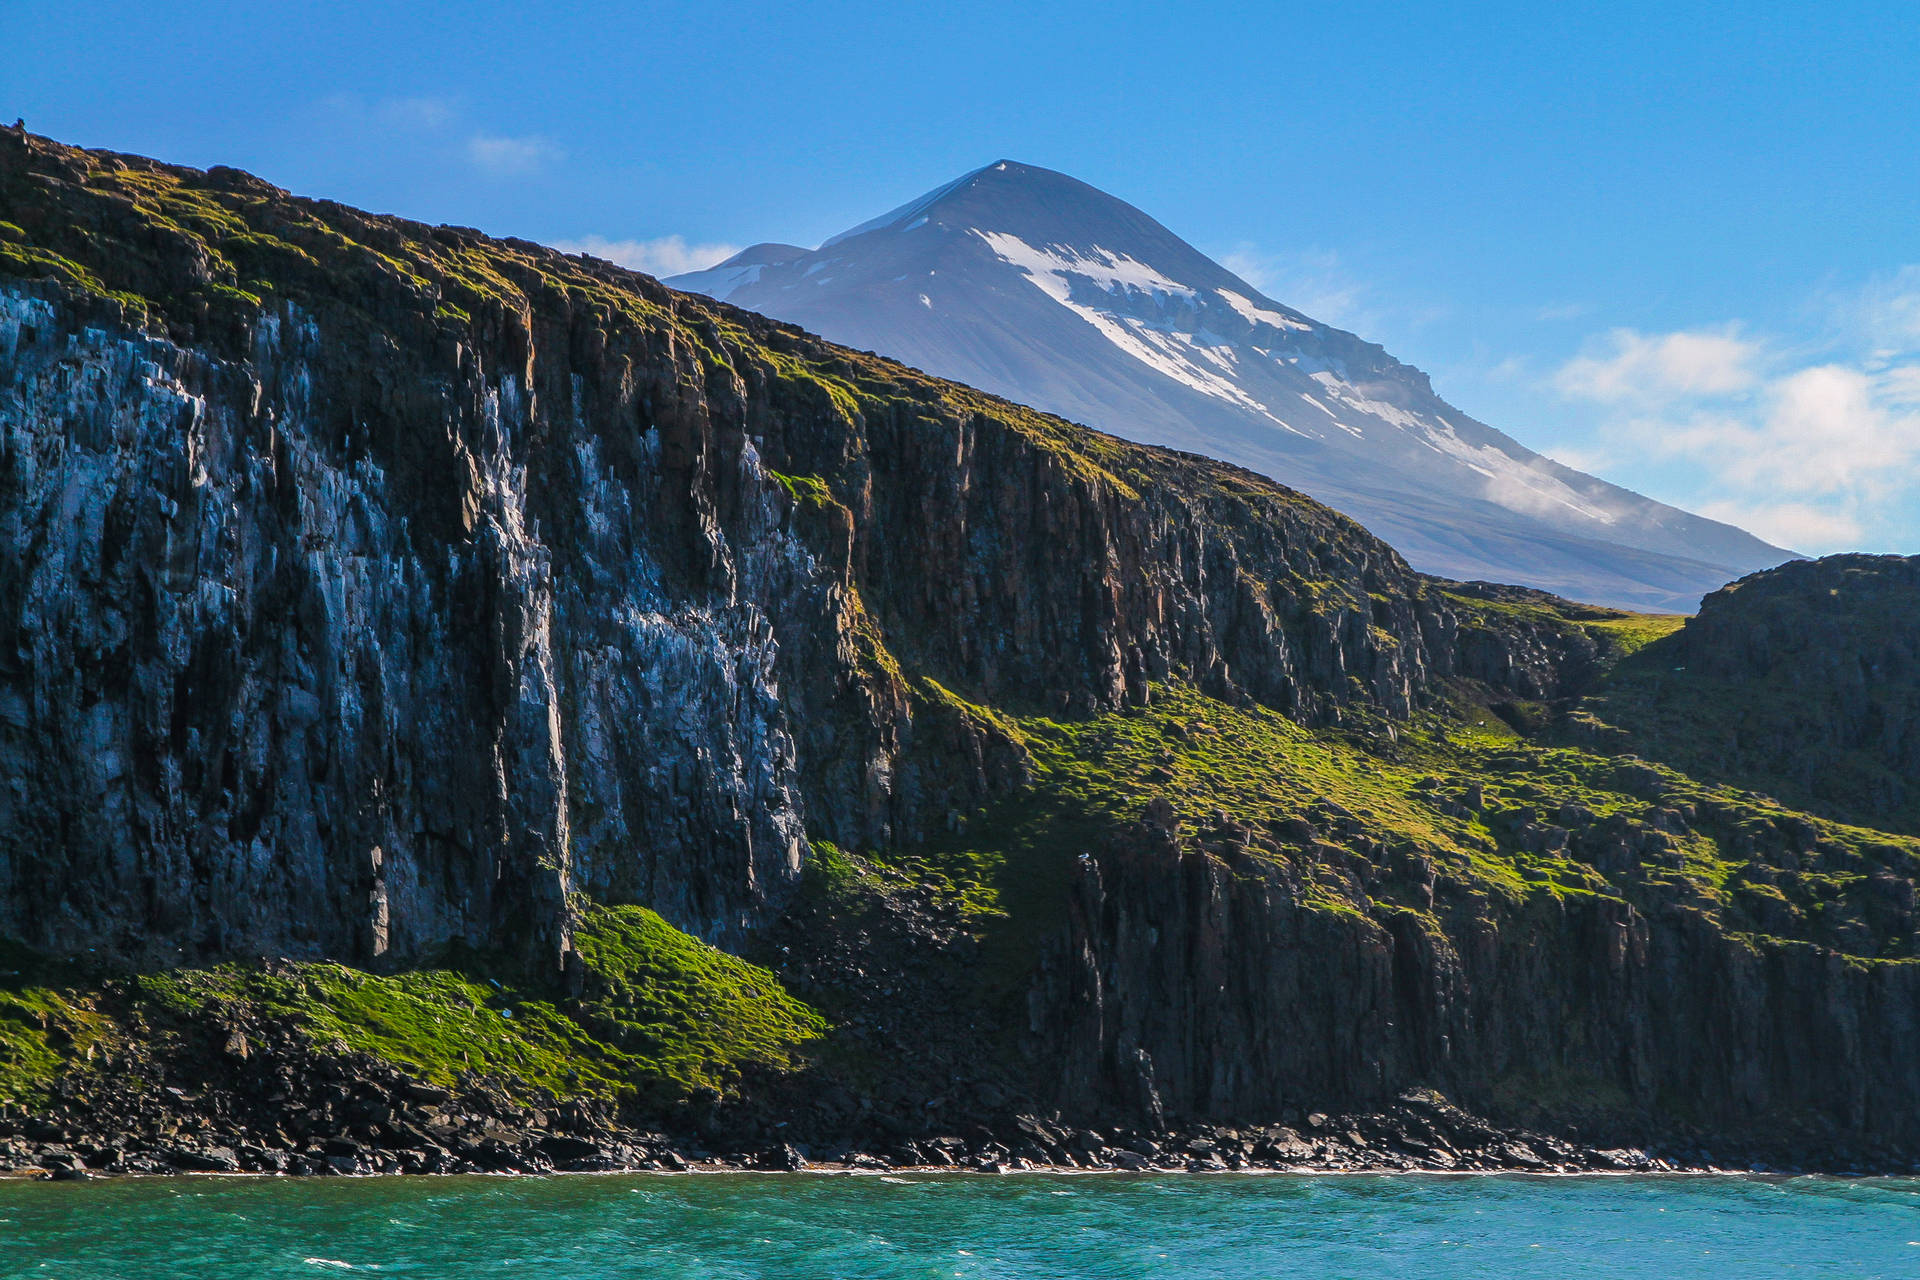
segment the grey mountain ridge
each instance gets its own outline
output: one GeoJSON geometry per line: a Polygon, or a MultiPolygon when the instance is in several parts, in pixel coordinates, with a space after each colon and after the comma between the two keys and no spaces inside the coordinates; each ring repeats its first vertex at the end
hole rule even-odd
{"type": "Polygon", "coordinates": [[[1355,517],[1424,571],[1454,578],[1510,581],[1617,607],[1691,612],[1704,592],[1792,555],[1729,525],[1697,516],[1558,464],[1437,397],[1426,375],[1363,339],[1274,301],[1131,205],[1057,172],[1003,159],[809,249],[758,243],[711,269],[670,278],[666,283],[803,326],[823,335],[1135,440],[1206,453],[1272,476],[1355,517]]]}

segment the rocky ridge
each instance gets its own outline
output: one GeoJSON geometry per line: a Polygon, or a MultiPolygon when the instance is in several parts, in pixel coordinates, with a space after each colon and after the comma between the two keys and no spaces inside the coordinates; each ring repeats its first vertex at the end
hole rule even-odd
{"type": "Polygon", "coordinates": [[[1920,639],[1911,623],[1916,593],[1920,593],[1920,557],[1843,555],[1792,563],[1739,581],[1708,596],[1686,629],[1639,655],[1583,710],[1577,740],[1659,757],[1696,773],[1740,782],[1824,815],[1920,834],[1920,639]]]}

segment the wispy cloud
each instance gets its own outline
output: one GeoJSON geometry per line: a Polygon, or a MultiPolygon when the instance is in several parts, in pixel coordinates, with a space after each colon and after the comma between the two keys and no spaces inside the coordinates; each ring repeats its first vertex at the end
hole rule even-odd
{"type": "Polygon", "coordinates": [[[382,99],[372,105],[373,113],[390,125],[421,131],[441,130],[454,121],[458,109],[457,104],[452,98],[433,96],[382,99]]]}
{"type": "Polygon", "coordinates": [[[1920,495],[1920,270],[1910,268],[1860,290],[1849,302],[1851,321],[1842,348],[1813,359],[1744,335],[1738,325],[1653,335],[1619,329],[1593,340],[1588,351],[1563,365],[1551,381],[1564,396],[1605,405],[1604,433],[1607,451],[1636,453],[1686,464],[1702,477],[1696,510],[1743,526],[1776,543],[1808,551],[1838,550],[1912,535],[1911,513],[1920,495]]]}
{"type": "Polygon", "coordinates": [[[1556,444],[1543,451],[1546,456],[1566,467],[1593,475],[1601,474],[1612,468],[1618,460],[1610,450],[1597,447],[1580,447],[1563,444],[1556,444]]]}
{"type": "Polygon", "coordinates": [[[1748,413],[1699,411],[1686,421],[1645,424],[1638,433],[1651,446],[1711,464],[1714,474],[1741,491],[1817,496],[1850,495],[1872,503],[1914,486],[1914,478],[1906,470],[1920,452],[1920,415],[1903,406],[1884,376],[1840,365],[1822,365],[1787,373],[1771,381],[1748,413]]]}
{"type": "Polygon", "coordinates": [[[466,140],[464,154],[475,167],[493,176],[502,177],[524,176],[538,172],[549,163],[563,160],[566,153],[551,141],[538,135],[504,136],[476,133],[466,140]]]}
{"type": "Polygon", "coordinates": [[[371,127],[390,132],[414,135],[436,132],[453,123],[460,111],[456,98],[430,95],[370,99],[360,94],[342,93],[328,96],[317,103],[319,110],[336,120],[361,129],[371,127]]]}
{"type": "Polygon", "coordinates": [[[706,269],[740,252],[740,246],[721,243],[690,244],[678,234],[647,240],[630,239],[616,240],[593,236],[555,242],[555,247],[569,253],[583,253],[657,276],[667,276],[706,269]]]}
{"type": "Polygon", "coordinates": [[[1777,546],[1814,552],[1859,546],[1867,532],[1856,516],[1849,511],[1802,502],[1780,502],[1729,500],[1706,501],[1698,507],[1698,514],[1742,528],[1777,546]]]}
{"type": "Polygon", "coordinates": [[[1723,395],[1748,389],[1756,380],[1753,365],[1761,350],[1730,327],[1721,331],[1690,331],[1648,336],[1629,329],[1615,329],[1599,344],[1601,351],[1583,355],[1564,365],[1554,379],[1563,393],[1601,401],[1663,402],[1679,398],[1723,395]]]}
{"type": "Polygon", "coordinates": [[[339,93],[315,102],[314,108],[329,127],[355,139],[361,145],[369,144],[425,158],[432,156],[464,164],[471,163],[466,148],[466,137],[474,131],[464,120],[465,108],[460,98],[442,95],[420,95],[370,98],[356,93],[339,93]]]}
{"type": "Polygon", "coordinates": [[[393,145],[463,165],[490,177],[505,178],[531,175],[566,159],[566,152],[550,138],[536,134],[511,135],[489,131],[472,118],[462,99],[438,94],[373,98],[353,93],[339,93],[320,100],[314,106],[333,125],[357,136],[369,136],[393,145]]]}
{"type": "Polygon", "coordinates": [[[1871,356],[1877,358],[1920,349],[1920,264],[1913,264],[1872,280],[1852,298],[1842,295],[1837,307],[1843,325],[1856,329],[1869,343],[1871,356]]]}

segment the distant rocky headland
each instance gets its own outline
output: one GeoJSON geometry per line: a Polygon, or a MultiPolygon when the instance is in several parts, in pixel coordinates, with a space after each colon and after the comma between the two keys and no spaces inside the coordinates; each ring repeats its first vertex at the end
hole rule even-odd
{"type": "Polygon", "coordinates": [[[1906,1170],[1919,1161],[1920,559],[1859,555],[1791,563],[1730,583],[1689,619],[1591,607],[1526,589],[1427,578],[1348,518],[1246,470],[1101,434],[585,257],[294,197],[248,175],[78,149],[0,130],[0,1165],[66,1175],[176,1169],[335,1172],[644,1167],[1527,1168],[1751,1167],[1906,1170]]]}

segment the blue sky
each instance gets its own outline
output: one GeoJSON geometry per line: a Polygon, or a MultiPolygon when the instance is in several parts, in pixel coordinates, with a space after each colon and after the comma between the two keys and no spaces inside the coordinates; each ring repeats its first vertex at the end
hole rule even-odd
{"type": "Polygon", "coordinates": [[[0,114],[65,141],[248,169],[300,193],[550,242],[618,242],[630,261],[666,273],[758,239],[811,244],[965,171],[1004,156],[1067,171],[1140,206],[1283,301],[1359,332],[1430,372],[1443,396],[1529,445],[1660,498],[1734,521],[1801,550],[1920,550],[1920,15],[1912,4],[1221,5],[603,4],[95,4],[73,1],[0,8],[0,114]]]}

